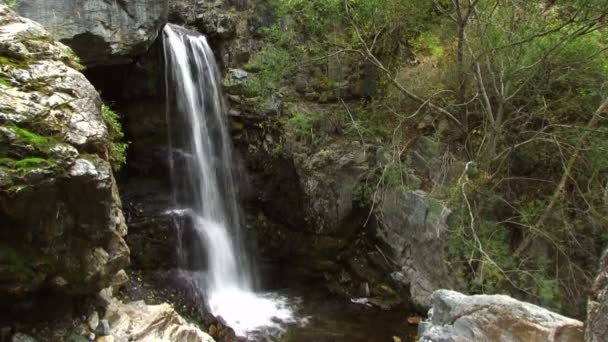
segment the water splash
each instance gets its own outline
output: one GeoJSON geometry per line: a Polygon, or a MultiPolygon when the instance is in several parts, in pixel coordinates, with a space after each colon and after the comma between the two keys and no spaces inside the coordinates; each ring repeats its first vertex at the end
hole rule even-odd
{"type": "Polygon", "coordinates": [[[177,209],[172,211],[177,216],[176,223],[180,230],[178,251],[182,276],[206,297],[211,313],[222,317],[240,335],[291,320],[292,314],[283,297],[255,293],[252,262],[247,257],[241,235],[239,209],[233,169],[232,148],[226,124],[226,112],[220,87],[219,72],[212,52],[204,36],[174,25],[167,25],[163,31],[166,71],[167,119],[170,131],[169,141],[171,153],[170,161],[174,200],[177,209]]]}

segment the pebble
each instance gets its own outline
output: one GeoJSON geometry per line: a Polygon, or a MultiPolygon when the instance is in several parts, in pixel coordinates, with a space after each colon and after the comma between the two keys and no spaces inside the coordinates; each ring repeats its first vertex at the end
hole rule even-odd
{"type": "Polygon", "coordinates": [[[98,337],[95,342],[114,342],[115,340],[113,336],[111,335],[106,336],[98,337]]]}
{"type": "Polygon", "coordinates": [[[88,316],[87,320],[87,324],[90,329],[94,331],[98,326],[99,324],[99,316],[97,312],[98,311],[94,311],[88,316]]]}
{"type": "Polygon", "coordinates": [[[100,320],[95,332],[98,336],[106,336],[110,335],[110,326],[108,321],[109,320],[103,319],[101,320],[100,320]]]}
{"type": "Polygon", "coordinates": [[[95,334],[91,332],[88,336],[88,337],[90,341],[94,341],[95,339],[95,334]]]}

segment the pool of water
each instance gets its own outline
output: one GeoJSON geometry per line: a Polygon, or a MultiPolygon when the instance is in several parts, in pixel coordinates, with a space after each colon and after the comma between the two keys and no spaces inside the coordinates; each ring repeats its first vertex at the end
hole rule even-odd
{"type": "Polygon", "coordinates": [[[384,310],[339,299],[320,289],[291,289],[278,292],[283,296],[289,298],[293,312],[293,322],[289,323],[279,324],[281,330],[263,330],[249,334],[248,339],[255,341],[307,342],[313,341],[318,342],[348,341],[375,342],[394,341],[394,337],[398,337],[402,341],[415,341],[417,326],[408,323],[408,313],[403,310],[384,310]]]}

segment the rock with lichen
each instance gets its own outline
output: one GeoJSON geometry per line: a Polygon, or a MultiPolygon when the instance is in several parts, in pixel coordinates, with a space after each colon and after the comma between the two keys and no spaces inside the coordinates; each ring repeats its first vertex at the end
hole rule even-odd
{"type": "Polygon", "coordinates": [[[123,238],[127,230],[121,209],[121,205],[108,156],[111,144],[101,111],[102,103],[96,90],[78,70],[78,62],[69,48],[58,42],[39,24],[19,16],[6,6],[0,5],[0,296],[12,299],[22,298],[41,290],[51,288],[69,294],[89,294],[107,286],[116,272],[129,264],[129,250],[123,238]]]}

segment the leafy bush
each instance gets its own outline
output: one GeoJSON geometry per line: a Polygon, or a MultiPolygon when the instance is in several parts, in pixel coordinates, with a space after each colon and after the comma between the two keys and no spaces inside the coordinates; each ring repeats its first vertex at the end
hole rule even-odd
{"type": "Polygon", "coordinates": [[[124,135],[121,124],[119,120],[120,116],[115,112],[111,110],[105,103],[102,107],[102,115],[108,129],[110,144],[109,156],[113,169],[117,172],[126,162],[126,153],[129,143],[123,141],[124,135]]]}

